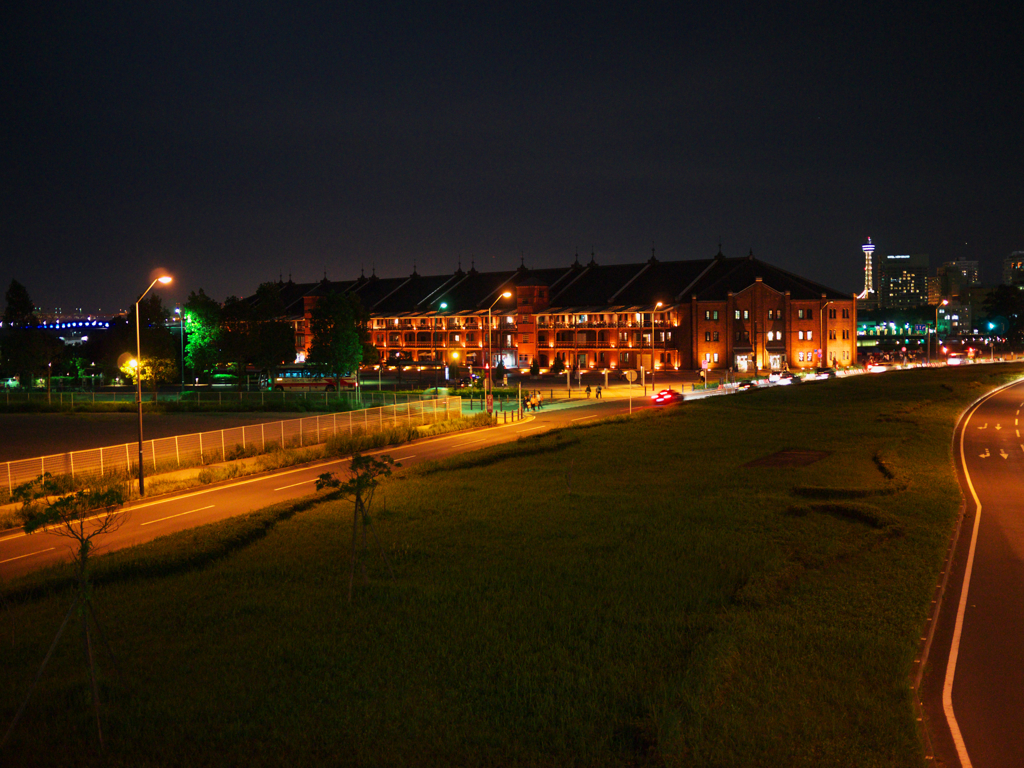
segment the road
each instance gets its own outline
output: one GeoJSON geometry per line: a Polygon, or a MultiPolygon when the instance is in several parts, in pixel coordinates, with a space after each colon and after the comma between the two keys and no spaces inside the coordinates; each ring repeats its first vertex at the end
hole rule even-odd
{"type": "Polygon", "coordinates": [[[994,393],[971,408],[962,419],[955,434],[954,453],[966,504],[950,585],[943,603],[930,669],[935,677],[925,704],[935,735],[937,755],[943,763],[981,768],[1016,768],[1024,763],[1024,543],[1024,383],[1017,383],[994,393]]]}
{"type": "MultiPolygon", "coordinates": [[[[181,530],[205,524],[313,493],[316,478],[326,471],[341,472],[347,469],[349,459],[345,458],[225,482],[133,503],[127,520],[117,531],[103,535],[95,551],[100,553],[138,544],[181,530]]],[[[604,400],[580,400],[529,414],[526,419],[490,428],[429,438],[368,453],[388,453],[405,467],[517,439],[522,436],[628,412],[631,404],[624,397],[604,400]]],[[[28,536],[18,531],[0,537],[0,578],[8,580],[69,557],[71,540],[50,533],[38,532],[28,536]]],[[[651,407],[645,398],[635,398],[632,410],[651,407]]]]}

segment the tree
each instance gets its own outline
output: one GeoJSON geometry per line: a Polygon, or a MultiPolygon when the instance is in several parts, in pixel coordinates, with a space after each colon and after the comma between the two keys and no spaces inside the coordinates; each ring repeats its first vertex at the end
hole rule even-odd
{"type": "Polygon", "coordinates": [[[366,330],[367,317],[358,299],[339,293],[328,293],[318,299],[311,312],[312,343],[306,362],[316,370],[327,375],[340,376],[348,375],[357,370],[363,359],[364,346],[366,342],[366,330]]]}
{"type": "Polygon", "coordinates": [[[538,362],[536,358],[533,358],[531,362],[530,371],[530,376],[538,376],[540,372],[540,367],[538,362]]]}
{"type": "MultiPolygon", "coordinates": [[[[142,381],[152,385],[153,402],[157,402],[158,388],[159,384],[178,380],[179,374],[177,361],[170,358],[143,357],[141,363],[141,373],[142,381]]],[[[135,384],[136,366],[136,361],[132,358],[121,365],[120,369],[131,382],[135,384]]]]}
{"type": "Polygon", "coordinates": [[[26,288],[13,279],[6,293],[6,306],[3,316],[3,327],[0,331],[0,369],[5,375],[18,377],[23,387],[31,387],[36,374],[61,358],[63,347],[60,341],[41,329],[36,328],[37,321],[31,299],[26,288]]]}
{"type": "Polygon", "coordinates": [[[993,319],[997,318],[1005,321],[1005,336],[1019,341],[1024,331],[1024,290],[1016,286],[1006,285],[1001,285],[992,291],[984,303],[988,318],[993,319]]]}
{"type": "Polygon", "coordinates": [[[259,286],[255,295],[248,299],[229,298],[225,301],[222,314],[223,320],[221,349],[226,359],[236,364],[240,370],[250,363],[271,372],[282,362],[294,360],[295,354],[294,334],[290,324],[283,318],[286,310],[281,299],[279,286],[275,283],[264,283],[259,286]]]}
{"type": "Polygon", "coordinates": [[[205,382],[208,373],[218,361],[221,332],[222,311],[220,304],[208,296],[201,288],[198,293],[191,292],[184,306],[184,324],[186,331],[185,361],[195,377],[202,377],[205,382]]]}
{"type": "MultiPolygon", "coordinates": [[[[81,619],[85,653],[91,684],[91,696],[101,751],[104,747],[96,672],[92,649],[93,638],[90,619],[112,659],[113,655],[95,613],[90,580],[90,555],[93,548],[93,539],[116,530],[126,521],[128,513],[122,508],[127,496],[121,480],[105,483],[100,479],[91,489],[56,496],[43,510],[29,508],[24,528],[26,535],[41,530],[72,539],[75,543],[74,558],[77,580],[77,589],[75,597],[28,692],[24,701],[8,729],[0,746],[9,738],[26,707],[71,617],[76,611],[81,619]]],[[[18,496],[24,502],[39,497],[34,490],[53,491],[53,485],[47,475],[18,488],[18,496]]]]}
{"type": "Polygon", "coordinates": [[[503,360],[499,360],[498,364],[494,368],[492,372],[492,381],[503,381],[507,373],[503,360]]]}
{"type": "Polygon", "coordinates": [[[565,364],[561,357],[556,356],[553,361],[550,369],[552,373],[557,375],[563,373],[565,369],[565,364]]]}
{"type": "Polygon", "coordinates": [[[37,321],[32,300],[26,288],[13,278],[6,293],[6,306],[3,319],[5,325],[15,324],[20,325],[36,325],[37,321]]]}
{"type": "MultiPolygon", "coordinates": [[[[317,492],[326,488],[336,489],[339,495],[352,500],[354,507],[352,545],[348,600],[352,602],[356,565],[360,560],[360,545],[359,529],[362,522],[362,552],[367,549],[367,529],[372,531],[380,554],[387,566],[393,579],[394,573],[378,538],[369,514],[375,490],[383,479],[391,476],[393,467],[402,466],[387,455],[382,455],[378,458],[355,453],[352,457],[350,468],[353,476],[344,484],[331,473],[325,473],[319,476],[316,482],[317,492]]],[[[364,583],[368,583],[365,562],[360,562],[364,583]]]]}

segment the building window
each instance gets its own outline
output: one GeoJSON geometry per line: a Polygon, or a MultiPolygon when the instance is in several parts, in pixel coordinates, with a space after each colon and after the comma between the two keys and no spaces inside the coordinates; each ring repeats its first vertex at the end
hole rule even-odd
{"type": "Polygon", "coordinates": [[[843,340],[848,340],[850,337],[849,333],[850,334],[849,330],[843,330],[842,335],[843,340]]]}
{"type": "Polygon", "coordinates": [[[804,331],[800,330],[799,332],[798,330],[798,339],[800,340],[804,340],[805,336],[804,335],[804,331]]]}
{"type": "Polygon", "coordinates": [[[804,362],[804,352],[798,352],[798,361],[800,362],[804,362]]]}
{"type": "Polygon", "coordinates": [[[802,309],[798,309],[798,318],[800,319],[804,319],[805,315],[804,314],[804,310],[802,309]]]}
{"type": "Polygon", "coordinates": [[[713,335],[713,341],[718,343],[719,339],[719,332],[714,330],[713,335]]]}
{"type": "Polygon", "coordinates": [[[530,343],[530,335],[528,334],[521,334],[521,343],[525,344],[530,343]]]}
{"type": "Polygon", "coordinates": [[[813,332],[809,330],[806,333],[806,339],[808,340],[812,340],[813,338],[813,332]]]}
{"type": "Polygon", "coordinates": [[[717,352],[713,354],[713,362],[718,364],[719,360],[719,352],[718,354],[717,352]]]}
{"type": "Polygon", "coordinates": [[[842,312],[842,317],[845,319],[849,319],[850,315],[850,310],[848,309],[843,309],[842,312]]]}
{"type": "Polygon", "coordinates": [[[710,331],[706,331],[704,335],[705,337],[705,342],[710,342],[711,340],[711,333],[710,331]]]}
{"type": "Polygon", "coordinates": [[[718,310],[714,310],[712,314],[712,319],[716,322],[719,318],[719,314],[718,310]]]}
{"type": "Polygon", "coordinates": [[[741,310],[737,309],[734,312],[734,319],[739,320],[741,316],[739,311],[741,310]]]}
{"type": "Polygon", "coordinates": [[[834,330],[829,330],[829,340],[835,340],[836,338],[836,331],[834,330]]]}
{"type": "Polygon", "coordinates": [[[705,320],[710,320],[711,318],[711,311],[709,310],[705,310],[705,320]]]}
{"type": "Polygon", "coordinates": [[[704,358],[704,359],[706,362],[710,362],[711,360],[711,354],[709,353],[705,353],[704,358]]]}
{"type": "Polygon", "coordinates": [[[806,311],[806,318],[808,319],[812,319],[812,315],[813,313],[812,309],[808,308],[806,311]]]}
{"type": "Polygon", "coordinates": [[[829,319],[836,319],[836,311],[833,307],[833,309],[829,309],[829,319]]]}
{"type": "Polygon", "coordinates": [[[748,321],[749,317],[749,310],[743,310],[743,319],[748,321]]]}

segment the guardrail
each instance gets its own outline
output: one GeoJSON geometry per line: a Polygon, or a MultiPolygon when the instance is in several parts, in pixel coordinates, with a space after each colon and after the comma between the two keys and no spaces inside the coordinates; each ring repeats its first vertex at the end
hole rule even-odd
{"type": "MultiPolygon", "coordinates": [[[[204,464],[225,460],[235,453],[254,447],[263,452],[270,446],[298,447],[318,444],[337,434],[371,433],[404,424],[425,424],[461,417],[461,397],[448,397],[428,400],[413,400],[395,405],[352,411],[321,414],[300,418],[148,440],[143,443],[143,457],[147,470],[172,469],[185,465],[204,464]]],[[[138,442],[11,461],[0,464],[0,479],[9,494],[19,485],[45,474],[77,476],[122,471],[131,474],[138,464],[138,442]]]]}
{"type": "MultiPolygon", "coordinates": [[[[363,387],[359,391],[323,392],[293,392],[193,389],[183,392],[158,392],[157,397],[159,402],[177,402],[193,404],[209,404],[228,405],[241,402],[267,405],[303,402],[308,404],[329,406],[336,403],[380,405],[393,405],[425,398],[417,394],[397,393],[363,387]]],[[[6,405],[31,402],[73,406],[100,403],[135,403],[136,394],[134,390],[98,392],[18,391],[4,390],[3,401],[6,405]]],[[[153,401],[153,392],[143,392],[143,404],[153,401]]]]}

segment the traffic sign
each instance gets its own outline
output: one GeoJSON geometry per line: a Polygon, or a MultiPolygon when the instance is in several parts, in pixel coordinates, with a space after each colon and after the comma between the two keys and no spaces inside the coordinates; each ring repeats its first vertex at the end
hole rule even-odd
{"type": "Polygon", "coordinates": [[[637,374],[635,370],[625,370],[624,373],[626,378],[628,382],[632,383],[637,379],[637,374]]]}
{"type": "Polygon", "coordinates": [[[494,397],[492,392],[488,392],[486,396],[486,409],[488,413],[492,415],[493,411],[494,397]]]}

